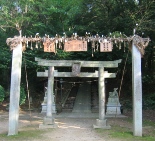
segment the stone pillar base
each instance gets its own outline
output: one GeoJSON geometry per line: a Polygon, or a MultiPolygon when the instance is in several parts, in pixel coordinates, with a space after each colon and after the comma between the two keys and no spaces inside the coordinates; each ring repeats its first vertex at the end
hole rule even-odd
{"type": "Polygon", "coordinates": [[[39,129],[45,129],[54,128],[58,128],[57,124],[50,125],[40,124],[39,127],[39,129]]]}
{"type": "Polygon", "coordinates": [[[43,122],[43,124],[50,125],[52,125],[54,123],[54,119],[51,117],[44,117],[43,122]]]}
{"type": "Polygon", "coordinates": [[[120,107],[122,106],[108,106],[107,104],[107,108],[106,115],[121,115],[120,107]]]}
{"type": "Polygon", "coordinates": [[[43,124],[40,124],[39,127],[40,129],[53,128],[57,128],[58,127],[53,118],[51,117],[44,117],[43,122],[43,124]]]}
{"type": "Polygon", "coordinates": [[[107,120],[105,118],[104,120],[96,119],[96,125],[93,125],[94,128],[98,128],[107,129],[111,129],[111,126],[107,125],[107,120]]]}
{"type": "MultiPolygon", "coordinates": [[[[44,114],[45,113],[46,115],[47,109],[47,104],[42,103],[42,109],[41,113],[44,114]]],[[[52,106],[52,113],[56,113],[56,105],[54,103],[52,106]]]]}

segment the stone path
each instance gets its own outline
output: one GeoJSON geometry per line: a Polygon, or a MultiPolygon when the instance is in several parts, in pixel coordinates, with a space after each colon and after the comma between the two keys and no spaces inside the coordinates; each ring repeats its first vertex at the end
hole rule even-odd
{"type": "Polygon", "coordinates": [[[91,111],[91,93],[90,95],[91,91],[91,87],[89,83],[83,83],[83,84],[79,86],[79,88],[76,98],[75,103],[73,109],[72,113],[73,112],[74,114],[75,112],[82,113],[90,113],[91,111]]]}
{"type": "MultiPolygon", "coordinates": [[[[26,141],[43,141],[41,140],[48,141],[105,141],[105,139],[98,134],[96,132],[93,128],[93,123],[95,123],[96,118],[93,117],[86,114],[82,114],[82,118],[76,117],[76,113],[74,116],[70,117],[64,117],[64,114],[60,114],[62,115],[55,115],[55,122],[57,123],[58,127],[59,128],[48,130],[44,129],[40,129],[43,130],[47,131],[43,133],[41,138],[40,139],[36,138],[28,140],[26,141]]],[[[34,130],[39,130],[39,124],[42,123],[43,115],[39,113],[32,113],[31,118],[30,117],[29,112],[22,112],[21,114],[20,112],[19,123],[19,131],[24,131],[25,129],[28,130],[29,128],[34,130]],[[28,128],[24,128],[24,127],[28,127],[28,128]]],[[[0,133],[6,133],[7,135],[8,129],[8,113],[4,113],[4,114],[0,116],[0,133]]]]}
{"type": "MultiPolygon", "coordinates": [[[[19,124],[19,133],[20,131],[24,132],[26,131],[33,132],[37,132],[38,129],[39,131],[39,135],[41,136],[33,136],[35,137],[26,136],[23,140],[21,136],[20,139],[16,140],[16,137],[15,139],[11,141],[63,141],[125,141],[123,140],[125,139],[121,140],[118,138],[112,138],[109,133],[110,131],[108,130],[103,131],[105,132],[100,133],[95,129],[93,128],[93,124],[96,123],[96,118],[98,115],[98,113],[80,113],[82,114],[76,113],[62,113],[58,115],[55,115],[55,122],[57,123],[58,127],[59,128],[53,129],[39,129],[39,123],[40,125],[43,121],[43,117],[45,117],[41,114],[36,112],[32,112],[30,117],[29,113],[30,114],[31,113],[27,112],[20,111],[19,124]]],[[[113,126],[116,126],[120,128],[127,129],[132,132],[132,123],[128,122],[129,121],[124,118],[108,118],[108,123],[113,126]]],[[[8,130],[8,112],[2,113],[0,111],[0,134],[3,133],[7,134],[8,130]]],[[[7,137],[3,138],[0,138],[0,141],[8,141],[7,137]]],[[[147,128],[145,129],[144,127],[144,135],[149,133],[147,128]]],[[[150,128],[150,130],[154,129],[150,128]]]]}
{"type": "Polygon", "coordinates": [[[48,133],[43,136],[46,136],[49,140],[56,141],[105,141],[105,139],[104,139],[97,134],[92,127],[92,123],[95,122],[95,119],[85,119],[67,118],[60,118],[56,120],[57,123],[59,128],[58,128],[55,130],[50,134],[48,133]]]}

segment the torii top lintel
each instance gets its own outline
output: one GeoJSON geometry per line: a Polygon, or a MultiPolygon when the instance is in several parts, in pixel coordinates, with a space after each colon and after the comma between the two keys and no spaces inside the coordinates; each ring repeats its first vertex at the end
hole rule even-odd
{"type": "Polygon", "coordinates": [[[76,63],[80,62],[81,63],[81,67],[101,67],[110,68],[114,68],[118,67],[118,63],[121,63],[122,60],[121,59],[113,61],[89,61],[73,60],[49,60],[37,58],[35,58],[35,61],[39,62],[38,63],[38,65],[43,66],[49,66],[62,67],[67,66],[65,67],[70,67],[74,64],[72,63],[76,63]]]}

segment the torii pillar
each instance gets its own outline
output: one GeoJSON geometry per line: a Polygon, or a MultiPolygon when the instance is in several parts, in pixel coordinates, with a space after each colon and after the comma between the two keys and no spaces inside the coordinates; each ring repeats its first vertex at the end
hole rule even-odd
{"type": "Polygon", "coordinates": [[[142,88],[141,71],[141,54],[137,47],[136,47],[133,42],[132,45],[132,87],[133,103],[133,135],[136,136],[142,136],[142,88]]]}
{"type": "Polygon", "coordinates": [[[108,125],[107,124],[107,120],[105,118],[105,78],[104,74],[105,70],[104,72],[104,67],[99,67],[99,74],[98,81],[99,89],[98,87],[99,91],[99,119],[96,119],[96,125],[93,125],[95,129],[96,128],[109,129],[112,127],[108,125]]]}
{"type": "Polygon", "coordinates": [[[44,117],[43,122],[43,124],[41,124],[40,123],[39,128],[56,128],[57,126],[54,121],[54,120],[52,112],[52,98],[53,94],[54,80],[54,66],[51,67],[51,65],[48,70],[48,81],[47,96],[47,108],[46,117],[44,117]]]}
{"type": "MultiPolygon", "coordinates": [[[[11,78],[10,95],[9,113],[9,120],[8,131],[8,135],[14,135],[18,134],[18,128],[19,112],[19,108],[20,92],[20,88],[21,76],[21,72],[22,56],[22,43],[20,40],[17,45],[13,50],[12,57],[12,63],[11,78]]],[[[20,36],[21,38],[21,35],[20,36]]]]}

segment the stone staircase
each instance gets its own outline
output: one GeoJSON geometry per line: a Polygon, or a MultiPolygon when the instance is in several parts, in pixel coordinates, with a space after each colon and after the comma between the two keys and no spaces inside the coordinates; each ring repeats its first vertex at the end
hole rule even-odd
{"type": "Polygon", "coordinates": [[[64,104],[62,108],[63,111],[72,111],[74,105],[75,99],[76,98],[79,85],[77,84],[73,86],[64,104]]]}
{"type": "Polygon", "coordinates": [[[91,111],[91,84],[87,83],[82,83],[79,87],[79,88],[75,102],[72,112],[79,113],[90,113],[91,111]]]}

